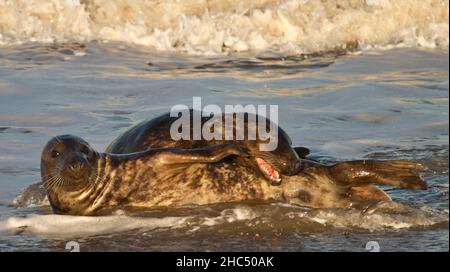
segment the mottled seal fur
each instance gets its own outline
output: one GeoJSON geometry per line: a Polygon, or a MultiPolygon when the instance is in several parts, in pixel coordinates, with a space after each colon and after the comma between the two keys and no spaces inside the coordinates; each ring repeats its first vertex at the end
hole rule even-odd
{"type": "MultiPolygon", "coordinates": [[[[254,173],[262,175],[273,185],[278,185],[281,181],[281,176],[289,175],[293,175],[301,170],[301,162],[300,158],[305,158],[309,153],[309,149],[302,147],[291,147],[291,140],[284,130],[277,126],[278,143],[276,149],[272,151],[260,151],[259,144],[264,141],[258,140],[250,140],[246,138],[242,141],[208,140],[173,140],[170,134],[170,128],[177,118],[171,117],[168,112],[156,118],[144,121],[134,126],[126,131],[114,140],[106,149],[104,153],[117,154],[123,154],[140,152],[150,150],[156,148],[181,148],[188,149],[205,147],[218,144],[228,143],[232,142],[249,155],[247,158],[241,157],[240,162],[246,165],[250,168],[256,168],[260,170],[254,173]]],[[[38,185],[27,188],[15,199],[15,203],[19,206],[26,206],[28,203],[37,204],[46,199],[46,191],[40,182],[38,185]]],[[[240,115],[234,114],[232,124],[234,133],[240,131],[245,133],[249,128],[249,114],[240,115]],[[243,121],[244,127],[236,126],[241,121],[243,121]]],[[[190,129],[192,134],[193,126],[193,110],[186,111],[190,116],[190,129]]],[[[204,125],[211,118],[202,116],[200,125],[204,125]]],[[[266,129],[270,128],[270,121],[264,117],[263,120],[266,124],[266,129]]],[[[222,131],[222,136],[224,135],[226,122],[223,122],[222,131]]],[[[219,118],[224,121],[225,115],[222,114],[219,118]]]]}
{"type": "MultiPolygon", "coordinates": [[[[211,116],[200,116],[201,124],[202,128],[205,124],[213,124],[209,121],[214,117],[221,121],[221,128],[219,132],[220,139],[211,139],[205,140],[203,137],[199,140],[182,140],[174,140],[170,133],[171,126],[179,119],[179,116],[172,117],[169,112],[156,118],[144,121],[129,129],[115,139],[105,150],[106,153],[122,154],[145,151],[154,148],[167,148],[167,147],[188,149],[208,146],[217,144],[232,143],[244,150],[250,155],[247,161],[248,165],[260,169],[261,173],[269,180],[272,185],[278,185],[281,181],[281,175],[294,175],[301,170],[301,162],[300,157],[306,156],[309,152],[308,148],[298,147],[293,149],[291,139],[281,127],[275,126],[277,130],[277,144],[275,149],[271,151],[261,151],[261,144],[268,142],[261,139],[258,130],[249,124],[253,124],[249,120],[257,121],[258,126],[261,125],[258,119],[261,115],[254,115],[246,113],[229,115],[222,114],[211,116]],[[229,127],[234,133],[234,140],[225,140],[225,134],[229,127]],[[249,139],[249,130],[254,131],[256,139],[249,139]],[[236,140],[238,133],[242,133],[244,140],[236,140]],[[231,117],[233,122],[229,125],[225,120],[226,117],[231,117]]],[[[191,110],[186,110],[179,113],[189,115],[189,128],[191,136],[193,136],[193,125],[194,113],[202,113],[191,110]]],[[[262,116],[262,124],[268,132],[271,128],[271,121],[262,116]]]]}
{"type": "MultiPolygon", "coordinates": [[[[305,147],[292,148],[290,137],[279,127],[280,140],[278,148],[270,152],[261,152],[257,147],[258,141],[220,141],[215,140],[185,141],[175,141],[169,136],[170,125],[175,119],[166,114],[157,118],[138,124],[115,139],[103,153],[93,150],[86,141],[78,137],[69,135],[58,136],[49,141],[41,153],[41,174],[44,190],[40,190],[42,195],[46,194],[55,213],[78,215],[99,215],[108,214],[117,209],[132,209],[149,208],[157,206],[176,206],[190,204],[205,204],[251,200],[280,201],[309,207],[326,208],[363,207],[381,201],[390,201],[388,194],[371,184],[376,183],[411,189],[426,189],[427,185],[414,170],[423,168],[420,164],[406,161],[375,161],[371,160],[342,162],[332,165],[324,165],[304,158],[310,153],[305,147]],[[262,158],[282,174],[283,180],[279,186],[272,186],[254,158],[262,158]]],[[[27,203],[26,199],[29,195],[40,199],[39,194],[30,189],[25,191],[18,203],[27,203]]]]}
{"type": "Polygon", "coordinates": [[[42,152],[41,168],[43,181],[52,207],[55,213],[77,215],[106,215],[118,209],[127,210],[149,208],[159,206],[177,206],[191,204],[205,204],[251,200],[281,201],[297,205],[319,208],[332,208],[363,207],[381,201],[390,201],[389,196],[370,183],[380,183],[402,188],[425,189],[427,184],[412,170],[422,168],[420,164],[404,161],[357,161],[343,162],[328,166],[305,161],[303,170],[295,175],[285,177],[280,186],[271,186],[258,171],[240,159],[249,156],[232,143],[195,149],[159,148],[146,151],[121,155],[95,152],[84,140],[74,136],[64,135],[51,139],[42,152]]]}

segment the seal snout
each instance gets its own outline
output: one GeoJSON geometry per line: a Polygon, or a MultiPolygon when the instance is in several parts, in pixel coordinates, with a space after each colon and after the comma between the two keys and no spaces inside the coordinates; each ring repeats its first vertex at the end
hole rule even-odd
{"type": "Polygon", "coordinates": [[[79,180],[87,178],[89,174],[89,168],[90,170],[88,159],[87,161],[86,155],[80,152],[71,152],[68,154],[66,154],[66,157],[64,161],[64,174],[69,177],[70,177],[74,180],[79,180]]]}

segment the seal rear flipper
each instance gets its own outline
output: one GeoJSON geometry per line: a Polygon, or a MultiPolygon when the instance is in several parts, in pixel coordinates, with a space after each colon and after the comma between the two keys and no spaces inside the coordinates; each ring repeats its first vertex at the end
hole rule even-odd
{"type": "Polygon", "coordinates": [[[371,160],[358,160],[338,163],[329,167],[329,172],[333,180],[349,186],[359,186],[374,183],[389,185],[401,188],[427,190],[427,184],[418,174],[413,171],[418,170],[422,170],[426,167],[418,163],[400,160],[381,161],[371,160]]]}
{"type": "Polygon", "coordinates": [[[352,206],[356,208],[366,208],[383,201],[392,201],[389,195],[381,189],[373,185],[369,184],[365,185],[356,187],[352,187],[347,191],[347,195],[352,206]]]}

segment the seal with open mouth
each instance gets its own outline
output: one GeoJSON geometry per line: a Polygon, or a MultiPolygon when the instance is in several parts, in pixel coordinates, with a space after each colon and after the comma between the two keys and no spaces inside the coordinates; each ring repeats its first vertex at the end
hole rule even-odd
{"type": "MultiPolygon", "coordinates": [[[[174,140],[170,133],[172,125],[178,120],[178,117],[171,117],[169,112],[156,118],[139,123],[125,132],[113,141],[104,152],[118,154],[123,154],[137,152],[154,148],[168,147],[189,149],[227,143],[232,143],[238,146],[247,152],[250,156],[246,159],[249,165],[258,168],[267,180],[273,185],[279,185],[283,175],[288,176],[295,175],[301,170],[302,164],[301,158],[305,158],[309,153],[309,149],[302,147],[293,148],[291,139],[281,127],[275,125],[276,131],[276,148],[271,151],[261,151],[261,144],[265,144],[269,140],[262,140],[257,129],[251,126],[250,120],[256,120],[259,116],[246,113],[229,115],[222,114],[218,116],[221,125],[219,133],[220,139],[212,139],[188,140],[182,139],[174,140]],[[230,126],[234,137],[232,140],[224,140],[226,131],[230,126]],[[255,131],[255,138],[251,140],[249,130],[255,131]],[[236,139],[236,136],[240,133],[245,136],[243,140],[236,139]],[[233,121],[230,125],[224,120],[228,117],[231,117],[233,121]]],[[[189,133],[193,134],[193,110],[189,110],[188,115],[190,117],[189,124],[189,133]]],[[[264,117],[264,124],[258,123],[258,126],[262,125],[267,132],[271,127],[271,121],[264,117]]],[[[201,121],[202,128],[211,118],[211,116],[206,117],[202,116],[201,121]]]]}

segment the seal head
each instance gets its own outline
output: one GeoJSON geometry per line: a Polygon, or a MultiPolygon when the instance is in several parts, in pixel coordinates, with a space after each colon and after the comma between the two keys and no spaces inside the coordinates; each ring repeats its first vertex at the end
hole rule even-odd
{"type": "Polygon", "coordinates": [[[75,191],[86,187],[89,182],[95,178],[97,161],[97,154],[86,141],[78,137],[70,135],[63,135],[55,137],[48,142],[44,148],[41,155],[41,174],[44,185],[49,193],[62,189],[65,191],[75,191]]]}

